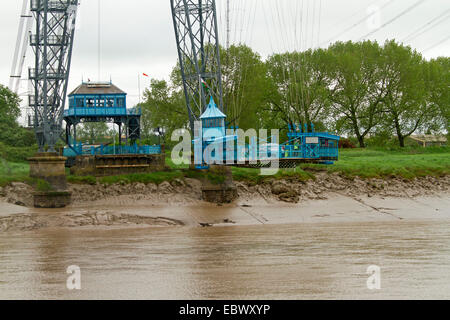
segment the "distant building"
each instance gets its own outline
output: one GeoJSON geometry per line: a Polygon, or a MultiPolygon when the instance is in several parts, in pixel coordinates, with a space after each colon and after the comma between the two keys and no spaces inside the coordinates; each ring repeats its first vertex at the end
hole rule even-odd
{"type": "Polygon", "coordinates": [[[409,137],[409,138],[414,141],[419,145],[423,147],[439,146],[443,146],[447,145],[447,139],[445,136],[433,135],[413,135],[409,137]]]}

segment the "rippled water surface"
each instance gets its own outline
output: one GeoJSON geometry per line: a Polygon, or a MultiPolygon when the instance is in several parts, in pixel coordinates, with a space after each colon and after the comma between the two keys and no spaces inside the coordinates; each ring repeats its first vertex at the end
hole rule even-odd
{"type": "Polygon", "coordinates": [[[189,227],[99,231],[85,230],[53,230],[0,234],[0,299],[95,299],[99,298],[114,299],[324,299],[427,298],[450,298],[450,222],[405,222],[392,222],[271,225],[200,228],[189,227]],[[81,269],[82,290],[70,292],[66,287],[66,267],[77,264],[81,269]],[[369,265],[381,266],[381,289],[374,291],[366,289],[367,269],[369,265]]]}

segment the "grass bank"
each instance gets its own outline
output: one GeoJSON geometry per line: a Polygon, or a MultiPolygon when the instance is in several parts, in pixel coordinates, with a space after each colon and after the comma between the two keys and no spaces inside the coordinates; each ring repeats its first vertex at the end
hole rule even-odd
{"type": "Polygon", "coordinates": [[[29,165],[26,163],[18,163],[6,161],[5,159],[1,158],[0,161],[0,186],[4,186],[12,182],[24,182],[28,183],[32,180],[29,177],[29,165]]]}
{"type": "Polygon", "coordinates": [[[0,159],[0,187],[3,187],[13,182],[21,182],[26,183],[35,187],[39,191],[51,191],[52,188],[48,182],[40,179],[30,178],[29,175],[29,165],[26,163],[19,163],[9,162],[3,159],[0,159]]]}
{"type": "Polygon", "coordinates": [[[338,172],[346,176],[351,177],[358,176],[362,178],[376,178],[399,177],[409,179],[426,176],[440,176],[450,174],[450,147],[438,147],[434,148],[408,148],[404,149],[398,148],[394,148],[389,150],[380,148],[372,149],[348,149],[340,151],[339,161],[330,166],[322,165],[301,164],[300,168],[304,170],[321,170],[331,172],[338,172]]]}
{"type": "MultiPolygon", "coordinates": [[[[440,176],[450,174],[450,147],[438,147],[434,148],[395,148],[345,149],[340,151],[340,160],[333,165],[323,165],[303,164],[295,169],[281,170],[274,176],[262,176],[259,169],[233,168],[233,178],[237,181],[244,181],[257,184],[269,179],[292,179],[305,181],[314,178],[314,171],[337,172],[351,178],[357,176],[364,178],[376,178],[399,177],[409,179],[426,176],[440,176]]],[[[111,176],[98,178],[90,176],[84,177],[68,176],[69,183],[92,184],[100,183],[105,184],[152,183],[159,184],[165,181],[169,182],[186,177],[199,179],[206,178],[215,183],[223,182],[224,177],[206,172],[200,172],[193,170],[189,170],[188,165],[176,165],[172,162],[168,152],[166,162],[169,170],[160,172],[111,176]]],[[[0,186],[4,186],[11,182],[18,181],[31,184],[37,182],[28,177],[29,167],[27,163],[17,162],[11,162],[0,158],[0,186]]]]}

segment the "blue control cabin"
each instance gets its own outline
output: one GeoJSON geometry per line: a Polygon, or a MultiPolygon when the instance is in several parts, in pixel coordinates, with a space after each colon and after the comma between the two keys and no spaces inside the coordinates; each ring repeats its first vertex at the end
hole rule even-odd
{"type": "Polygon", "coordinates": [[[68,157],[74,157],[80,155],[130,154],[153,154],[161,152],[161,146],[139,146],[135,143],[140,137],[140,130],[141,112],[140,108],[127,108],[127,94],[116,86],[111,82],[84,82],[68,95],[69,104],[69,108],[64,111],[64,120],[66,124],[66,142],[68,146],[64,150],[64,155],[68,157]],[[118,126],[119,136],[118,146],[103,145],[95,147],[81,144],[77,139],[77,125],[89,122],[104,122],[114,124],[118,126]],[[125,145],[122,145],[122,138],[125,133],[125,145]]]}
{"type": "Polygon", "coordinates": [[[306,124],[302,129],[302,125],[289,125],[288,141],[280,146],[280,158],[288,159],[311,160],[317,160],[325,163],[330,164],[338,160],[339,152],[339,143],[340,137],[332,134],[320,132],[315,132],[313,123],[311,126],[311,130],[308,130],[308,126],[306,124]]]}
{"type": "Polygon", "coordinates": [[[200,118],[202,123],[201,138],[197,132],[194,142],[195,158],[197,168],[206,168],[212,164],[238,164],[242,161],[264,161],[274,157],[286,162],[312,162],[330,164],[338,160],[339,153],[338,146],[340,137],[332,134],[314,131],[314,125],[310,124],[310,131],[306,125],[303,129],[300,125],[289,126],[288,141],[282,144],[271,143],[272,137],[267,141],[252,139],[249,145],[239,146],[237,142],[238,138],[236,131],[234,129],[232,134],[227,134],[225,123],[226,116],[220,111],[212,98],[207,108],[200,118]]]}

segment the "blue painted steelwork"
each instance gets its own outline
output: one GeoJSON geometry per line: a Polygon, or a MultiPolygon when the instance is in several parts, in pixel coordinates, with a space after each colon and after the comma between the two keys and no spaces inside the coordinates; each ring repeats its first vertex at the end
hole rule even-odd
{"type": "Polygon", "coordinates": [[[339,136],[333,135],[328,133],[314,132],[314,125],[311,124],[311,132],[308,132],[306,125],[303,131],[300,125],[289,126],[288,141],[281,145],[280,146],[281,159],[293,159],[316,160],[338,160],[339,152],[338,146],[340,138],[339,136]]]}
{"type": "Polygon", "coordinates": [[[89,146],[78,143],[71,148],[67,147],[64,150],[64,157],[75,157],[79,155],[90,155],[94,156],[97,155],[124,155],[133,154],[148,155],[161,154],[161,145],[150,146],[148,145],[140,146],[136,144],[129,146],[107,146],[103,145],[97,146],[89,146]]]}
{"type": "Polygon", "coordinates": [[[314,125],[310,124],[311,132],[308,132],[308,126],[303,129],[299,126],[289,127],[288,137],[288,141],[282,144],[274,143],[275,139],[271,137],[265,140],[253,138],[249,145],[239,146],[237,142],[238,138],[237,132],[233,128],[233,134],[226,136],[225,123],[226,116],[220,111],[212,98],[211,99],[209,105],[201,117],[202,123],[201,137],[197,137],[193,142],[195,159],[197,168],[204,169],[213,164],[236,164],[240,162],[254,162],[278,159],[283,160],[312,161],[329,164],[338,159],[338,145],[340,137],[332,134],[319,132],[314,132],[314,125]],[[229,144],[226,142],[234,142],[229,144]]]}
{"type": "Polygon", "coordinates": [[[141,116],[142,114],[141,108],[135,108],[131,109],[111,107],[100,107],[102,108],[97,107],[93,108],[81,107],[75,107],[64,111],[64,117],[72,117],[70,116],[79,117],[89,116],[96,117],[109,117],[124,116],[128,116],[132,115],[141,116]]]}
{"type": "Polygon", "coordinates": [[[226,137],[225,126],[225,120],[226,116],[219,110],[212,96],[207,108],[200,118],[202,123],[202,136],[204,140],[213,140],[216,138],[226,137]]]}
{"type": "Polygon", "coordinates": [[[126,96],[128,95],[110,82],[100,82],[96,83],[90,82],[84,82],[69,94],[69,109],[64,111],[64,119],[66,123],[66,141],[68,146],[64,150],[64,155],[68,157],[75,157],[79,155],[92,155],[149,154],[161,154],[161,146],[138,146],[135,141],[140,139],[140,122],[142,111],[140,107],[136,107],[127,109],[126,96]],[[110,122],[119,126],[119,146],[102,145],[97,147],[83,144],[77,141],[76,126],[84,122],[110,122]],[[131,141],[131,145],[122,146],[122,127],[125,127],[126,139],[128,144],[128,137],[131,141]]]}
{"type": "Polygon", "coordinates": [[[236,141],[237,137],[236,135],[226,136],[225,123],[226,116],[219,109],[212,96],[211,95],[210,101],[205,111],[200,117],[202,126],[201,135],[199,138],[197,133],[194,142],[194,154],[195,164],[197,169],[207,169],[209,164],[220,163],[227,159],[227,154],[232,153],[233,157],[232,159],[235,159],[235,150],[227,150],[227,144],[226,142],[231,140],[236,141]],[[212,152],[207,152],[206,159],[204,159],[205,152],[209,147],[212,152]],[[221,150],[222,152],[216,152],[216,150],[221,150]]]}

